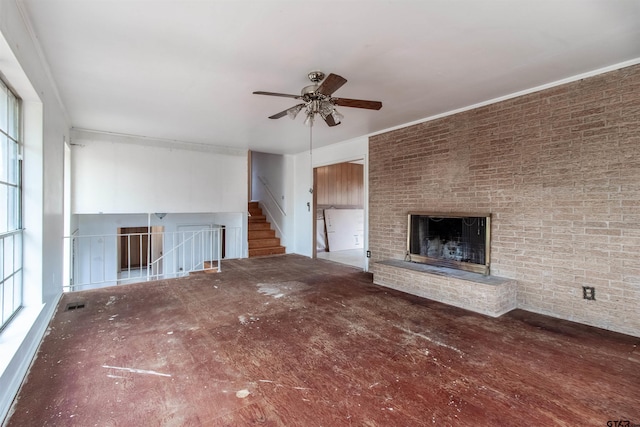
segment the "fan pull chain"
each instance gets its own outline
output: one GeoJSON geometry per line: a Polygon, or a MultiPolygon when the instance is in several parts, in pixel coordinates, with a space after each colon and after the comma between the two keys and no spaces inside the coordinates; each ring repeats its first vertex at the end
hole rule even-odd
{"type": "Polygon", "coordinates": [[[313,121],[309,127],[309,148],[310,170],[310,184],[309,193],[313,195],[313,171],[312,150],[312,137],[313,121]]]}

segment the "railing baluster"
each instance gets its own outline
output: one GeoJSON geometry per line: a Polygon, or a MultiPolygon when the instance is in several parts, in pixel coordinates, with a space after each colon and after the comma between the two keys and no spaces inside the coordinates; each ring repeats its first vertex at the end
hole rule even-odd
{"type": "Polygon", "coordinates": [[[131,236],[129,233],[127,236],[127,263],[127,278],[130,279],[131,277],[131,236]]]}
{"type": "Polygon", "coordinates": [[[71,291],[75,291],[75,283],[78,279],[80,270],[80,263],[75,261],[78,257],[79,240],[75,235],[72,239],[73,244],[72,248],[73,252],[72,259],[72,270],[74,271],[73,278],[74,282],[71,291]]]}
{"type": "Polygon", "coordinates": [[[92,275],[93,267],[93,249],[92,238],[90,238],[89,241],[89,282],[92,283],[93,281],[93,273],[92,275]]]}
{"type": "Polygon", "coordinates": [[[101,238],[102,242],[102,269],[102,281],[106,281],[106,254],[106,237],[102,239],[101,238]]]}
{"type": "Polygon", "coordinates": [[[222,228],[220,227],[216,230],[217,236],[217,243],[218,247],[217,260],[217,266],[218,272],[221,272],[221,268],[222,250],[222,228]]]}
{"type": "MultiPolygon", "coordinates": [[[[201,269],[203,272],[205,269],[205,261],[210,263],[213,261],[212,256],[209,256],[209,252],[205,251],[205,246],[208,245],[208,238],[207,240],[208,231],[206,229],[199,232],[200,236],[199,240],[201,249],[199,258],[202,264],[201,269]]],[[[196,265],[200,266],[200,262],[196,265]]]]}

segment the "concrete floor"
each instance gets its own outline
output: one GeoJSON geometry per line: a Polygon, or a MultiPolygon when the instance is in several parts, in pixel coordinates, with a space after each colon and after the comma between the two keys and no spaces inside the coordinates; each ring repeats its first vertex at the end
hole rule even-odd
{"type": "Polygon", "coordinates": [[[614,419],[640,424],[640,339],[517,310],[495,319],[373,285],[369,275],[353,267],[292,255],[283,256],[224,261],[222,273],[194,275],[187,278],[137,284],[65,294],[10,415],[7,426],[369,426],[605,426],[614,419]],[[85,306],[66,310],[68,304],[85,306]]]}

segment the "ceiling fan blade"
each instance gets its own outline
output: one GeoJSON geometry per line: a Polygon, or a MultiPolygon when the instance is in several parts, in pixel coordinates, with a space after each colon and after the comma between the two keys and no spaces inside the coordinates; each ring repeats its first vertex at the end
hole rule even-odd
{"type": "Polygon", "coordinates": [[[254,91],[253,94],[263,95],[274,96],[285,97],[297,99],[301,99],[301,95],[296,95],[279,93],[260,91],[254,91]]]}
{"type": "Polygon", "coordinates": [[[288,113],[288,109],[285,110],[271,116],[269,116],[269,119],[278,119],[287,115],[288,113]]]}
{"type": "Polygon", "coordinates": [[[346,79],[338,75],[331,73],[325,79],[318,88],[316,91],[324,95],[329,96],[346,83],[347,81],[346,79]]]}
{"type": "Polygon", "coordinates": [[[287,109],[283,111],[273,115],[268,118],[273,119],[278,119],[285,116],[290,114],[294,119],[300,111],[305,107],[305,103],[301,103],[287,109]]]}
{"type": "Polygon", "coordinates": [[[335,122],[335,121],[332,115],[327,115],[324,119],[328,126],[332,127],[337,125],[341,123],[339,122],[335,122]]]}
{"type": "Polygon", "coordinates": [[[333,98],[332,100],[336,105],[348,107],[369,109],[378,110],[382,108],[382,103],[379,101],[360,100],[356,99],[340,98],[333,98]]]}

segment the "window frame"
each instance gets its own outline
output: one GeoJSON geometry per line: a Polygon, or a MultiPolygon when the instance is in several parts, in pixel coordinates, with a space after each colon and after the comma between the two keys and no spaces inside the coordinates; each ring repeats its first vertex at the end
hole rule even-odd
{"type": "Polygon", "coordinates": [[[0,217],[0,332],[6,327],[22,308],[24,303],[23,268],[23,225],[23,142],[22,127],[23,119],[22,100],[12,89],[0,75],[0,88],[1,94],[0,103],[5,103],[4,107],[0,104],[0,194],[5,201],[4,217],[0,217]]]}

